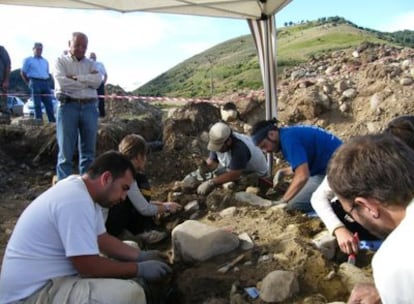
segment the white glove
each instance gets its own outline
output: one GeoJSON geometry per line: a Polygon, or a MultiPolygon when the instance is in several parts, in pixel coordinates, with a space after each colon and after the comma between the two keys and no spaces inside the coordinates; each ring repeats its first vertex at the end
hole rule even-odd
{"type": "Polygon", "coordinates": [[[204,182],[199,185],[197,189],[197,193],[200,195],[205,195],[212,191],[215,186],[215,185],[212,179],[209,180],[204,182]]]}
{"type": "Polygon", "coordinates": [[[288,202],[283,199],[278,199],[280,200],[272,201],[272,205],[275,206],[275,205],[288,204],[286,203],[288,202]]]}
{"type": "Polygon", "coordinates": [[[273,188],[277,186],[280,182],[281,181],[283,180],[284,176],[284,171],[282,170],[277,170],[277,171],[274,176],[273,179],[273,188]]]}

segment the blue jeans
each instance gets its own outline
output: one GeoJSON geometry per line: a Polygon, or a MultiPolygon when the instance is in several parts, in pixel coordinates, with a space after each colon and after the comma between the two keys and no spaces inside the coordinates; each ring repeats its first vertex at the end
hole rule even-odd
{"type": "Polygon", "coordinates": [[[99,87],[98,87],[97,91],[99,102],[98,108],[99,110],[100,117],[105,117],[105,97],[101,97],[105,95],[105,85],[103,81],[99,87]]]}
{"type": "MultiPolygon", "coordinates": [[[[7,98],[7,90],[2,90],[4,89],[0,86],[0,112],[6,114],[10,114],[10,110],[8,109],[7,98]]],[[[0,84],[1,84],[2,83],[0,80],[0,84]]]]}
{"type": "Polygon", "coordinates": [[[51,95],[51,91],[50,87],[49,80],[44,80],[30,79],[29,86],[34,104],[35,112],[35,119],[43,120],[42,116],[41,103],[43,102],[49,122],[56,122],[55,118],[52,100],[51,95]]]}
{"type": "Polygon", "coordinates": [[[311,205],[310,200],[313,193],[319,186],[322,182],[325,176],[326,175],[315,175],[311,176],[301,190],[290,200],[287,207],[288,210],[298,210],[306,213],[314,211],[311,205]]]}
{"type": "Polygon", "coordinates": [[[83,104],[77,102],[63,103],[59,102],[57,113],[57,117],[56,132],[58,147],[59,148],[56,169],[57,179],[60,180],[72,174],[72,164],[75,146],[78,142],[79,162],[79,174],[85,173],[95,157],[97,133],[98,129],[98,117],[97,100],[94,102],[83,104]]]}

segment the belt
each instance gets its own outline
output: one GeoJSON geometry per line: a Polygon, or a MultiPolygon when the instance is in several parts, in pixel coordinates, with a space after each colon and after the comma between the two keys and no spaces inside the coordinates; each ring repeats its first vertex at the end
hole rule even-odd
{"type": "Polygon", "coordinates": [[[74,103],[85,104],[92,103],[98,101],[94,98],[78,98],[66,97],[64,103],[74,103]]]}
{"type": "Polygon", "coordinates": [[[41,78],[29,77],[30,80],[43,81],[49,81],[49,78],[43,79],[41,78]]]}
{"type": "Polygon", "coordinates": [[[57,94],[56,95],[57,99],[63,104],[68,103],[73,103],[86,104],[95,102],[98,100],[95,98],[74,98],[67,95],[65,94],[59,93],[57,94]]]}

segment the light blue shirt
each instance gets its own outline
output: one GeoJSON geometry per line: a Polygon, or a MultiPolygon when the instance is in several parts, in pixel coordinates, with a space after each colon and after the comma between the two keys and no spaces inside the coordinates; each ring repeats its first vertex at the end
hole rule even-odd
{"type": "Polygon", "coordinates": [[[48,79],[49,77],[49,65],[47,60],[42,57],[31,56],[23,60],[22,72],[29,78],[48,79]]]}

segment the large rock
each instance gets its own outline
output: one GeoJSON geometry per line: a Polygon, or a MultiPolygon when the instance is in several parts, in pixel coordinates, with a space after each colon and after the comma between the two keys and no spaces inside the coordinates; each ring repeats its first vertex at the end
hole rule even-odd
{"type": "Polygon", "coordinates": [[[239,240],[236,234],[220,229],[192,220],[188,220],[183,223],[175,227],[172,233],[173,253],[175,261],[193,262],[196,261],[204,261],[215,256],[229,252],[235,249],[239,246],[239,240]]]}
{"type": "Polygon", "coordinates": [[[372,276],[362,269],[357,267],[352,264],[348,263],[342,263],[339,268],[338,273],[339,276],[344,285],[348,290],[350,292],[355,285],[359,283],[368,283],[373,284],[373,280],[372,276]]]}
{"type": "Polygon", "coordinates": [[[299,285],[296,277],[293,272],[280,270],[275,271],[271,272],[263,279],[262,286],[260,292],[260,298],[264,301],[268,303],[275,302],[280,302],[285,300],[289,298],[299,291],[299,285]]]}

